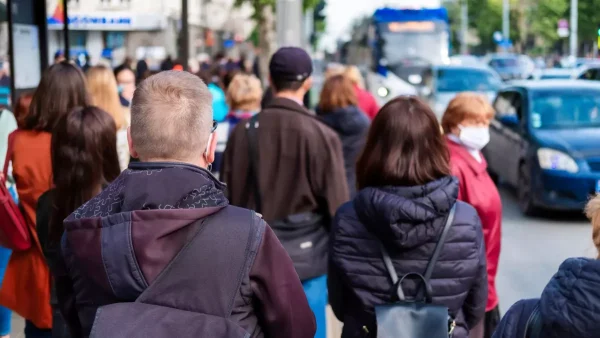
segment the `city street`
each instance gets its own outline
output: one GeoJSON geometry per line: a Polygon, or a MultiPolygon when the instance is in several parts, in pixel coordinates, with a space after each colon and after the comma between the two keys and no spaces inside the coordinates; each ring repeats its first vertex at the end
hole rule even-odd
{"type": "MultiPolygon", "coordinates": [[[[520,299],[538,297],[549,279],[556,271],[562,261],[569,257],[580,256],[594,257],[596,253],[591,238],[591,229],[589,224],[583,216],[576,214],[550,213],[547,218],[525,218],[520,212],[513,192],[502,186],[501,191],[503,202],[503,243],[499,272],[497,282],[501,309],[504,313],[513,304],[520,299]]],[[[13,322],[13,333],[10,337],[19,338],[24,337],[22,320],[16,317],[13,322]]]]}

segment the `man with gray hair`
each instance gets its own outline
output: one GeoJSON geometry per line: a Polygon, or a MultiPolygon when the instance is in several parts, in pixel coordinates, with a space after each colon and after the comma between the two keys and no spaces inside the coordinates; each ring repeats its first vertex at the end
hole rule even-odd
{"type": "Polygon", "coordinates": [[[316,329],[314,318],[291,260],[269,226],[254,211],[230,206],[224,192],[225,186],[212,176],[207,168],[214,160],[216,140],[213,136],[216,126],[212,116],[212,99],[207,87],[198,77],[186,72],[166,71],[148,78],[136,90],[132,101],[129,140],[131,154],[141,160],[134,163],[96,197],[83,205],[66,219],[62,250],[67,278],[61,278],[58,286],[60,307],[74,337],[154,337],[313,337],[316,329]]]}

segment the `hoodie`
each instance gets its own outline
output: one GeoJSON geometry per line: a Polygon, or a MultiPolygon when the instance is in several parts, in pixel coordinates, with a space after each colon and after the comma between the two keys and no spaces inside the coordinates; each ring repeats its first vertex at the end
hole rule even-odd
{"type": "MultiPolygon", "coordinates": [[[[192,165],[172,163],[134,163],[97,196],[80,207],[65,220],[65,233],[62,246],[62,260],[53,270],[56,280],[59,305],[74,337],[88,337],[97,311],[98,307],[119,302],[133,302],[150,285],[190,239],[201,220],[230,205],[223,192],[225,186],[204,169],[192,165]]],[[[243,278],[231,315],[232,319],[254,337],[272,336],[282,331],[291,337],[305,337],[314,331],[315,324],[300,283],[289,257],[271,230],[266,226],[248,275],[243,278]],[[289,303],[297,304],[294,308],[287,307],[289,303]]],[[[198,257],[198,264],[189,268],[202,271],[204,257],[198,257]]],[[[227,255],[219,251],[220,243],[214,243],[214,255],[227,255]]],[[[223,231],[228,231],[227,225],[223,223],[223,231]]],[[[218,278],[218,272],[210,271],[218,278]]]]}
{"type": "MultiPolygon", "coordinates": [[[[342,337],[364,337],[363,325],[376,337],[374,306],[395,303],[393,286],[381,256],[380,245],[384,245],[389,252],[399,276],[409,273],[424,273],[442,231],[451,208],[456,202],[456,213],[430,282],[433,292],[433,302],[448,307],[457,324],[453,338],[467,338],[469,330],[483,318],[487,297],[486,263],[482,229],[476,212],[470,205],[457,201],[458,183],[454,177],[445,177],[421,186],[403,187],[369,187],[360,191],[354,200],[342,206],[336,215],[330,241],[329,287],[330,303],[337,317],[345,323],[342,337]]],[[[409,297],[415,297],[419,285],[414,279],[403,282],[404,293],[409,297]]]]}
{"type": "Polygon", "coordinates": [[[337,133],[342,143],[345,167],[346,175],[347,180],[351,197],[354,197],[356,193],[356,176],[355,169],[358,158],[364,147],[366,140],[370,123],[368,118],[357,106],[350,106],[348,107],[340,108],[328,113],[317,110],[320,119],[337,133]]]}

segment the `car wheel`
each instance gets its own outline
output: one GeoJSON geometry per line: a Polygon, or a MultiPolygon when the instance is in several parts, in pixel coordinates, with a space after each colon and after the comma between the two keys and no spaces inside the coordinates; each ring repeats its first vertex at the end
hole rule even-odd
{"type": "Polygon", "coordinates": [[[519,170],[519,177],[517,189],[519,207],[523,214],[529,216],[533,216],[537,215],[538,210],[533,203],[531,181],[530,175],[526,165],[522,164],[519,170]]]}

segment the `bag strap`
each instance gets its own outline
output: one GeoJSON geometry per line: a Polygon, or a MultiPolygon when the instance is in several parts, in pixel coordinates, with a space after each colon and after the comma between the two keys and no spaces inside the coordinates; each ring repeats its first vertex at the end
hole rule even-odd
{"type": "Polygon", "coordinates": [[[7,149],[3,170],[4,179],[0,183],[4,184],[8,178],[8,173],[9,163],[12,159],[12,156],[14,152],[14,139],[17,135],[17,131],[14,131],[9,134],[8,138],[7,149]]]}
{"type": "Polygon", "coordinates": [[[246,127],[248,139],[249,160],[250,168],[250,176],[253,180],[253,189],[255,204],[255,209],[257,213],[261,213],[262,207],[262,200],[260,192],[259,177],[258,164],[259,160],[258,147],[258,139],[257,130],[259,126],[258,115],[257,113],[246,123],[246,127]]]}
{"type": "Polygon", "coordinates": [[[542,326],[541,315],[539,307],[539,302],[535,307],[533,311],[528,319],[526,326],[524,338],[536,338],[540,337],[542,326]]]}
{"type": "MultiPolygon", "coordinates": [[[[427,266],[425,274],[422,278],[426,285],[426,292],[430,292],[427,288],[435,266],[447,237],[450,228],[455,216],[456,204],[454,204],[451,209],[448,216],[443,230],[437,243],[432,256],[427,266]]],[[[385,246],[380,241],[380,248],[387,271],[391,278],[394,285],[397,284],[399,280],[398,275],[393,265],[392,260],[385,246]]],[[[404,300],[405,298],[401,285],[397,285],[397,292],[400,300],[404,300]]]]}

